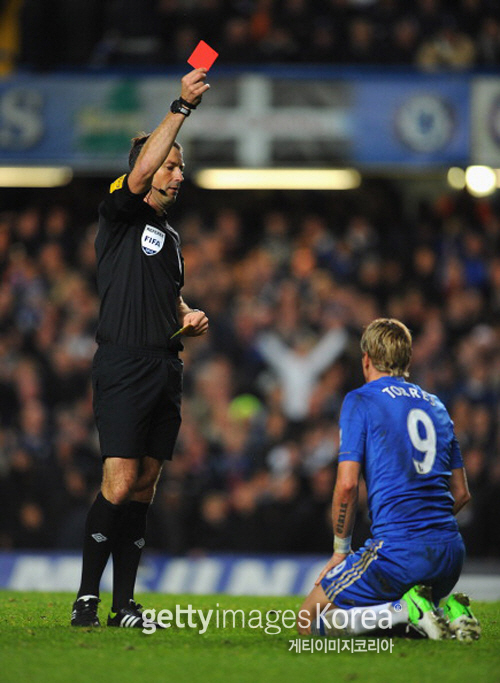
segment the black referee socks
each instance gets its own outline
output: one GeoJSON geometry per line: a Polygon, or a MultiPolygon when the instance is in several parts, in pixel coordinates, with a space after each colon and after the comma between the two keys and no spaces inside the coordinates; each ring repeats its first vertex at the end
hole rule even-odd
{"type": "Polygon", "coordinates": [[[100,491],[87,515],[83,548],[83,559],[81,583],[77,598],[86,595],[99,596],[99,589],[101,578],[111,552],[113,542],[120,529],[122,517],[128,504],[116,505],[104,498],[100,491]]]}
{"type": "Polygon", "coordinates": [[[124,508],[119,530],[112,545],[113,569],[113,602],[112,611],[117,612],[121,609],[129,606],[129,602],[134,596],[134,587],[142,551],[145,544],[146,526],[149,503],[132,501],[122,507],[124,508]]]}

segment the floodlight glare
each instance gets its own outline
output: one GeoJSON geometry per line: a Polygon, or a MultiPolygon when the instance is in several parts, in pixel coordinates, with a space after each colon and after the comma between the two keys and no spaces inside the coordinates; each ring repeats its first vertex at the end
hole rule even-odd
{"type": "Polygon", "coordinates": [[[73,179],[73,170],[69,167],[0,167],[0,187],[18,187],[22,188],[35,187],[54,187],[66,185],[73,179]]]}
{"type": "Polygon", "coordinates": [[[453,189],[458,190],[463,190],[466,184],[465,175],[465,171],[461,168],[457,167],[453,167],[449,169],[447,176],[448,183],[453,189]]]}
{"type": "Polygon", "coordinates": [[[474,196],[478,197],[490,195],[495,191],[497,183],[497,179],[495,171],[491,168],[487,166],[474,165],[476,166],[469,166],[465,172],[465,179],[467,190],[474,196]]]}
{"type": "Polygon", "coordinates": [[[285,168],[266,169],[248,168],[208,168],[198,171],[195,175],[195,182],[201,187],[206,189],[251,190],[345,190],[358,188],[361,182],[361,175],[356,169],[307,169],[285,168]]]}

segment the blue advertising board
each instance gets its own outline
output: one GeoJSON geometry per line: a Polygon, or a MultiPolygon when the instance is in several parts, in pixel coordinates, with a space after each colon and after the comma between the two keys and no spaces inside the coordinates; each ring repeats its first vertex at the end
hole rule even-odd
{"type": "Polygon", "coordinates": [[[461,164],[466,164],[470,155],[470,85],[465,77],[436,77],[416,75],[411,79],[396,76],[355,83],[355,100],[353,108],[354,130],[352,154],[355,161],[365,164],[387,163],[393,165],[419,166],[461,164]]]}
{"type": "MultiPolygon", "coordinates": [[[[326,561],[327,556],[253,555],[219,554],[196,557],[179,557],[145,552],[139,570],[136,587],[138,593],[184,594],[201,595],[216,594],[270,596],[282,596],[289,595],[304,596],[308,594],[326,561]]],[[[18,552],[0,551],[0,589],[27,591],[66,591],[73,594],[79,584],[81,569],[81,554],[72,552],[18,552]]],[[[480,573],[477,567],[466,569],[457,586],[457,590],[461,590],[478,600],[500,600],[500,578],[497,567],[489,568],[486,563],[486,570],[480,573]]],[[[112,570],[110,562],[103,576],[101,587],[103,591],[110,591],[112,583],[112,570]]]]}
{"type": "MultiPolygon", "coordinates": [[[[471,156],[470,144],[472,75],[425,75],[416,71],[369,74],[358,70],[354,74],[341,71],[321,73],[311,69],[301,71],[283,85],[275,72],[235,73],[219,76],[210,95],[182,129],[181,142],[189,147],[190,166],[206,163],[202,151],[205,141],[223,141],[211,162],[220,165],[275,166],[306,162],[311,164],[338,165],[419,167],[467,163],[471,156]]],[[[179,77],[119,74],[97,75],[76,73],[46,76],[18,75],[0,81],[0,164],[65,164],[81,170],[105,173],[122,169],[131,138],[141,131],[153,130],[166,114],[170,101],[178,95],[179,77]]]]}

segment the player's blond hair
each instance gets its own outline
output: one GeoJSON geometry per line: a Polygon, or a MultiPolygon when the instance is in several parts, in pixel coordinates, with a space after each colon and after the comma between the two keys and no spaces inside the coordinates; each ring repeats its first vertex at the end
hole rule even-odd
{"type": "Polygon", "coordinates": [[[361,349],[363,354],[367,353],[375,368],[381,372],[387,373],[391,376],[409,377],[409,368],[412,352],[412,337],[410,331],[403,323],[396,319],[380,318],[371,322],[365,329],[361,339],[361,349]]]}

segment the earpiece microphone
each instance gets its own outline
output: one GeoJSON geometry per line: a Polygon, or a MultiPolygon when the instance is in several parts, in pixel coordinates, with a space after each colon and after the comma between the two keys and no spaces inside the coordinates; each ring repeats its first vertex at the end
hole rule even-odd
{"type": "Polygon", "coordinates": [[[167,192],[165,190],[152,186],[152,189],[154,189],[162,195],[165,196],[167,196],[167,192]]]}

